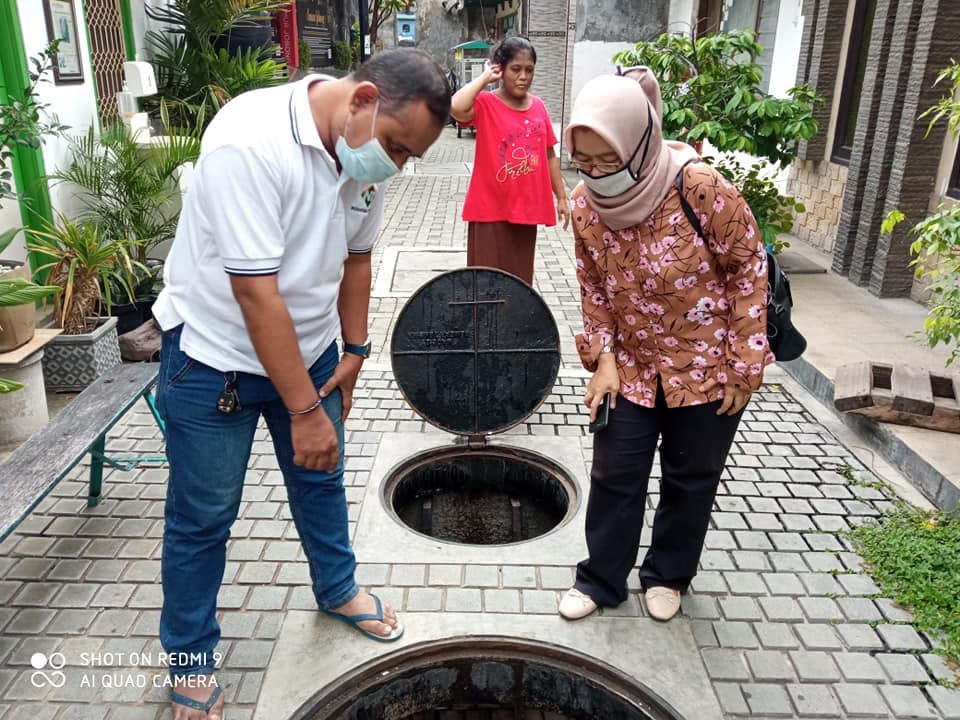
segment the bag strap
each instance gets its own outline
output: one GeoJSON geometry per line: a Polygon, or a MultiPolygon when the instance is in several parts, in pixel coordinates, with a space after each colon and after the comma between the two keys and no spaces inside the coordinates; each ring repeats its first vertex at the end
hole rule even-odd
{"type": "Polygon", "coordinates": [[[685,197],[683,189],[683,177],[686,167],[692,163],[700,162],[697,159],[693,159],[687,161],[681,168],[677,174],[675,183],[679,193],[680,202],[684,213],[693,228],[700,237],[704,237],[703,229],[698,216],[685,197]]]}

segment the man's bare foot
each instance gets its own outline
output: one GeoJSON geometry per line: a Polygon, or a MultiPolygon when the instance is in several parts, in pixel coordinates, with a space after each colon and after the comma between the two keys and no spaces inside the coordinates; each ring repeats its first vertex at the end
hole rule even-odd
{"type": "Polygon", "coordinates": [[[172,692],[196,703],[201,707],[206,705],[216,693],[217,696],[215,701],[208,711],[190,706],[171,698],[172,720],[223,720],[224,706],[224,697],[213,674],[204,675],[182,676],[175,678],[172,692]]]}
{"type": "MultiPolygon", "coordinates": [[[[395,610],[387,602],[382,602],[383,622],[376,620],[368,620],[355,623],[358,627],[364,630],[386,638],[390,636],[399,625],[395,610]]],[[[373,595],[361,590],[347,603],[333,610],[334,613],[346,616],[351,616],[377,613],[377,602],[373,595]]]]}

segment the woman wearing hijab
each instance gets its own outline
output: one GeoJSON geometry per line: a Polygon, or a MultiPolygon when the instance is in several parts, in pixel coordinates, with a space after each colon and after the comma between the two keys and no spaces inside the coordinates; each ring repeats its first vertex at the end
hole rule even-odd
{"type": "Polygon", "coordinates": [[[617,606],[627,598],[627,577],[637,560],[649,481],[658,439],[660,443],[660,499],[653,521],[652,540],[638,571],[648,611],[655,620],[668,621],[680,608],[680,597],[696,573],[719,480],[744,407],[761,382],[764,366],[773,360],[765,334],[767,271],[765,250],[752,213],[735,187],[684,144],[662,140],[660,88],[648,68],[635,68],[625,76],[601,76],[586,84],[575,101],[565,138],[582,181],[572,193],[572,216],[584,327],[576,342],[584,367],[593,373],[583,397],[593,421],[605,395],[610,394],[608,426],[595,434],[586,527],[589,557],[578,565],[575,585],[565,595],[558,610],[571,621],[587,616],[599,606],[617,606]],[[688,220],[680,200],[678,172],[686,200],[698,217],[704,236],[700,236],[688,220]]]}

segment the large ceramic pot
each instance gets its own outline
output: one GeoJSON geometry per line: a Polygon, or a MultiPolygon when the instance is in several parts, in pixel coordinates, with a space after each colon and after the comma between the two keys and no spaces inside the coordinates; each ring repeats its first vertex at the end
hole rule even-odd
{"type": "Polygon", "coordinates": [[[72,392],[81,391],[107,370],[121,362],[117,332],[117,317],[98,318],[98,326],[90,333],[75,335],[58,335],[44,347],[43,370],[45,383],[47,391],[72,392]]]}
{"type": "MultiPolygon", "coordinates": [[[[36,312],[34,302],[21,305],[6,307],[0,307],[0,353],[8,352],[27,343],[33,338],[36,325],[36,312]]],[[[28,268],[21,263],[4,260],[3,264],[13,268],[8,270],[0,267],[0,278],[9,280],[20,279],[31,280],[31,274],[28,268]]]]}

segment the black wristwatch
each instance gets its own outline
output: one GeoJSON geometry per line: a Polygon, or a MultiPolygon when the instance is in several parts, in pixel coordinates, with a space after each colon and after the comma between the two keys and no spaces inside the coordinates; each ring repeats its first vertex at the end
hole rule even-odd
{"type": "Polygon", "coordinates": [[[371,344],[369,340],[365,344],[359,345],[343,342],[343,352],[355,355],[365,359],[369,357],[371,352],[371,344]]]}

